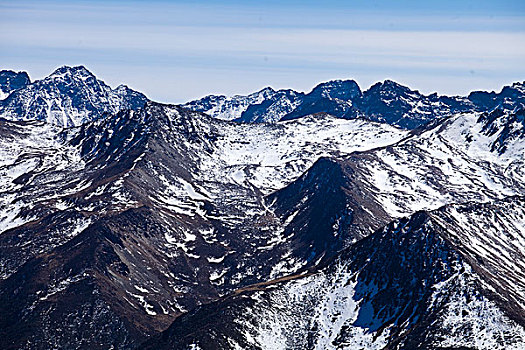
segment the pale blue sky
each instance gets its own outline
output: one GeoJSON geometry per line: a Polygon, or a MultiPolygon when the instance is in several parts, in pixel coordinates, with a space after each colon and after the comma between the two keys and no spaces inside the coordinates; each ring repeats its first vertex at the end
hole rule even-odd
{"type": "Polygon", "coordinates": [[[158,101],[178,103],[212,93],[230,94],[244,94],[268,86],[309,91],[317,82],[333,79],[355,79],[364,89],[376,81],[392,79],[426,93],[464,94],[477,89],[499,90],[505,84],[525,80],[525,1],[350,1],[208,1],[192,2],[170,1],[22,1],[0,1],[0,69],[27,70],[33,79],[42,78],[60,65],[84,65],[112,86],[124,83],[158,101]]]}

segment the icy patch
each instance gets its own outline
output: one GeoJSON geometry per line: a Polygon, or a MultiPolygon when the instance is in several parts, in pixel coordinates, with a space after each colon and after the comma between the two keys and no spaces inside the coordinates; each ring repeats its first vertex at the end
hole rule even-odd
{"type": "Polygon", "coordinates": [[[147,314],[152,316],[156,316],[158,314],[154,311],[154,307],[146,301],[144,296],[131,293],[127,291],[126,292],[126,293],[138,300],[139,304],[142,305],[142,306],[147,314]]]}
{"type": "Polygon", "coordinates": [[[137,286],[139,285],[134,285],[135,289],[136,289],[141,292],[144,293],[149,293],[149,290],[143,287],[137,286]]]}
{"type": "Polygon", "coordinates": [[[217,285],[223,284],[224,282],[223,276],[228,272],[228,269],[224,269],[221,271],[215,271],[211,272],[209,278],[210,282],[212,282],[217,285]]]}
{"type": "Polygon", "coordinates": [[[207,259],[209,263],[218,264],[218,263],[222,263],[227,255],[227,254],[223,256],[218,258],[208,257],[207,259]]]}

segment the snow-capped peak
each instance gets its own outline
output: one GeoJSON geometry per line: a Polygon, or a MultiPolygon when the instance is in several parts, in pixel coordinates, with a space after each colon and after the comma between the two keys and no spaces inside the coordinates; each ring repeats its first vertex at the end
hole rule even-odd
{"type": "Polygon", "coordinates": [[[145,96],[122,85],[113,90],[110,86],[99,80],[88,70],[83,66],[61,66],[45,78],[23,86],[11,92],[10,98],[0,101],[0,117],[12,120],[44,120],[49,123],[65,127],[77,126],[101,116],[105,113],[115,113],[124,109],[137,109],[142,107],[147,100],[145,96]]]}

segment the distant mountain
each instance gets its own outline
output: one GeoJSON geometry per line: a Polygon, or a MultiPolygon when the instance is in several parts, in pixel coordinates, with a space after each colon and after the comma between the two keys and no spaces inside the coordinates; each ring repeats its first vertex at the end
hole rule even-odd
{"type": "Polygon", "coordinates": [[[296,107],[300,98],[304,94],[296,92],[292,90],[282,90],[276,91],[270,88],[266,88],[246,96],[236,95],[232,97],[210,95],[202,99],[190,102],[182,106],[188,109],[201,112],[207,112],[212,116],[219,119],[230,120],[240,120],[248,122],[260,122],[277,121],[296,107]]]}
{"type": "Polygon", "coordinates": [[[525,82],[517,82],[510,86],[505,86],[500,93],[480,91],[476,91],[469,94],[468,99],[474,103],[480,110],[490,110],[495,108],[499,108],[508,110],[524,108],[525,104],[525,82]]]}
{"type": "Polygon", "coordinates": [[[308,94],[291,90],[280,90],[276,91],[270,88],[266,88],[258,92],[245,96],[236,95],[230,98],[212,95],[182,105],[182,107],[197,111],[204,112],[218,119],[231,120],[248,123],[257,122],[275,122],[280,120],[295,119],[287,117],[296,111],[308,108],[308,113],[301,114],[301,116],[322,113],[336,114],[332,113],[334,108],[345,110],[349,107],[347,101],[361,95],[361,91],[354,81],[334,81],[320,84],[308,94]],[[330,104],[331,108],[326,108],[323,103],[330,104]]]}
{"type": "Polygon", "coordinates": [[[305,96],[297,108],[285,115],[281,120],[290,120],[299,118],[305,115],[317,113],[327,113],[331,115],[346,119],[353,119],[361,116],[360,112],[355,108],[353,101],[360,99],[362,97],[362,93],[357,83],[352,80],[343,81],[339,80],[318,84],[312,91],[305,96]]]}
{"type": "Polygon", "coordinates": [[[319,84],[308,94],[287,90],[280,90],[276,92],[269,88],[248,96],[235,96],[230,99],[223,96],[207,96],[202,99],[184,104],[183,107],[207,113],[215,118],[245,122],[275,122],[279,120],[290,120],[317,113],[328,113],[337,117],[347,119],[362,117],[375,121],[385,122],[389,124],[407,129],[414,129],[438,118],[464,112],[478,112],[491,111],[498,108],[509,111],[525,107],[525,90],[522,83],[516,83],[511,86],[504,87],[500,93],[490,92],[472,92],[468,97],[425,95],[390,80],[375,84],[363,93],[354,80],[337,80],[319,84]],[[263,91],[272,91],[265,95],[263,91]],[[225,101],[236,101],[230,103],[225,101]]]}
{"type": "Polygon", "coordinates": [[[402,127],[408,129],[414,129],[440,117],[447,116],[460,112],[474,112],[478,109],[469,101],[464,98],[458,97],[440,97],[436,95],[425,96],[418,92],[390,80],[387,80],[381,83],[376,83],[364,92],[362,99],[356,101],[359,110],[368,118],[372,120],[384,122],[402,127]]]}
{"type": "MultiPolygon", "coordinates": [[[[64,66],[56,70],[46,78],[30,83],[26,73],[19,73],[17,78],[10,78],[10,87],[8,91],[9,95],[0,101],[0,117],[10,120],[44,120],[49,123],[65,127],[77,126],[91,120],[96,119],[107,113],[113,114],[126,109],[137,109],[142,107],[147,100],[145,96],[122,85],[112,89],[102,81],[98,79],[83,66],[71,67],[64,66]]],[[[1,71],[0,79],[11,75],[8,71],[1,71]]]]}
{"type": "MultiPolygon", "coordinates": [[[[468,97],[425,95],[390,80],[375,84],[363,92],[354,80],[335,80],[316,85],[309,94],[292,90],[280,90],[276,91],[269,87],[246,96],[236,95],[232,97],[211,95],[182,105],[182,107],[195,111],[206,113],[215,118],[245,123],[272,123],[283,120],[291,120],[314,114],[325,113],[344,119],[366,118],[372,121],[384,122],[394,126],[406,129],[414,129],[436,119],[457,113],[490,111],[497,109],[512,111],[525,107],[525,88],[522,82],[504,87],[500,93],[479,91],[472,92],[468,97]]],[[[77,126],[106,114],[115,114],[122,110],[141,108],[148,99],[142,93],[134,91],[123,84],[113,89],[97,78],[83,66],[71,67],[63,66],[45,78],[32,83],[25,72],[0,71],[0,118],[11,120],[44,120],[52,124],[66,127],[77,126]]]]}

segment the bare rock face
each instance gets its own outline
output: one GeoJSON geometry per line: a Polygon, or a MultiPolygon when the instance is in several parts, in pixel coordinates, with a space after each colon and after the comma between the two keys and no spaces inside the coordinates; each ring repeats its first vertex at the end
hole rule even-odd
{"type": "Polygon", "coordinates": [[[11,92],[22,88],[30,84],[30,78],[26,72],[16,72],[8,70],[2,70],[0,73],[0,100],[5,99],[11,92]]]}

